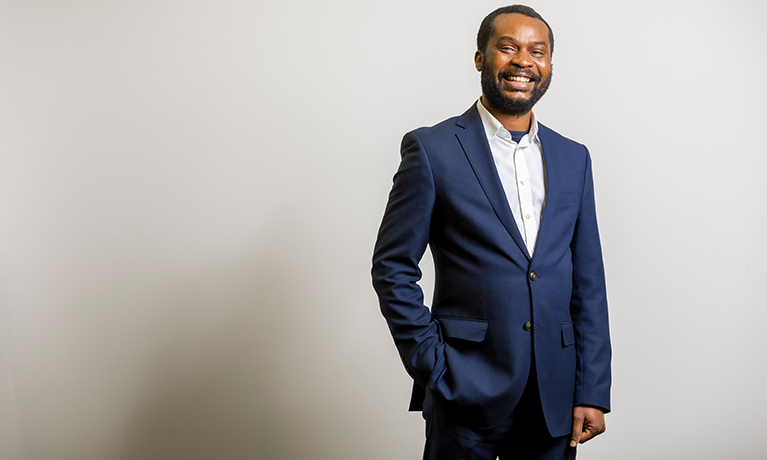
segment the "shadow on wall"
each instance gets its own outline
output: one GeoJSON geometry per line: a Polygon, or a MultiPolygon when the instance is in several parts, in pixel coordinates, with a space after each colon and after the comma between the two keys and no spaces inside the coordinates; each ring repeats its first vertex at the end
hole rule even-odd
{"type": "Polygon", "coordinates": [[[126,460],[145,459],[251,459],[330,458],[317,455],[329,438],[327,431],[334,430],[331,419],[315,416],[324,411],[321,395],[323,379],[315,377],[321,368],[316,352],[318,334],[306,307],[316,303],[317,289],[311,282],[317,275],[303,268],[312,261],[312,253],[299,246],[301,239],[289,229],[302,228],[293,222],[283,222],[259,240],[263,247],[251,258],[188,276],[169,297],[174,298],[173,313],[159,319],[162,329],[154,330],[155,345],[142,369],[142,377],[125,431],[120,458],[126,460]]]}

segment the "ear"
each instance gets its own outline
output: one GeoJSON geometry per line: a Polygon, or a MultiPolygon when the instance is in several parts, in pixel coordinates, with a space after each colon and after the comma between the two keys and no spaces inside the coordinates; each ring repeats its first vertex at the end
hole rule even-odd
{"type": "Polygon", "coordinates": [[[479,50],[475,52],[474,60],[475,62],[475,67],[477,71],[481,71],[482,65],[483,57],[482,53],[479,50]]]}

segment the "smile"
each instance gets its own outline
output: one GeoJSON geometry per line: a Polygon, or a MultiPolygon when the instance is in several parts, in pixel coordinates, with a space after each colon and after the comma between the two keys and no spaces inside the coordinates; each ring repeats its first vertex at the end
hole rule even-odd
{"type": "Polygon", "coordinates": [[[506,79],[513,82],[524,83],[528,83],[532,80],[531,79],[527,77],[516,76],[512,76],[507,78],[506,79]]]}

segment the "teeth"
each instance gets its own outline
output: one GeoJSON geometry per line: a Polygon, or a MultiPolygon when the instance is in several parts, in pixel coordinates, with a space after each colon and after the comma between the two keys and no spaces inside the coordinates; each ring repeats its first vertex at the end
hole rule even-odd
{"type": "Polygon", "coordinates": [[[526,83],[527,83],[531,81],[530,78],[514,76],[508,79],[515,82],[526,83]]]}

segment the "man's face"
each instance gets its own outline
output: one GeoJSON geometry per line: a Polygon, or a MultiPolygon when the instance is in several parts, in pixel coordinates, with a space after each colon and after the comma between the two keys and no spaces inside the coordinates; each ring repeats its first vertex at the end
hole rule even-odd
{"type": "Polygon", "coordinates": [[[477,70],[481,71],[481,80],[484,103],[507,115],[521,115],[530,111],[538,100],[544,95],[550,84],[552,75],[550,47],[548,29],[542,21],[519,14],[502,14],[494,19],[494,31],[483,54],[478,50],[475,55],[475,63],[477,70]]]}

